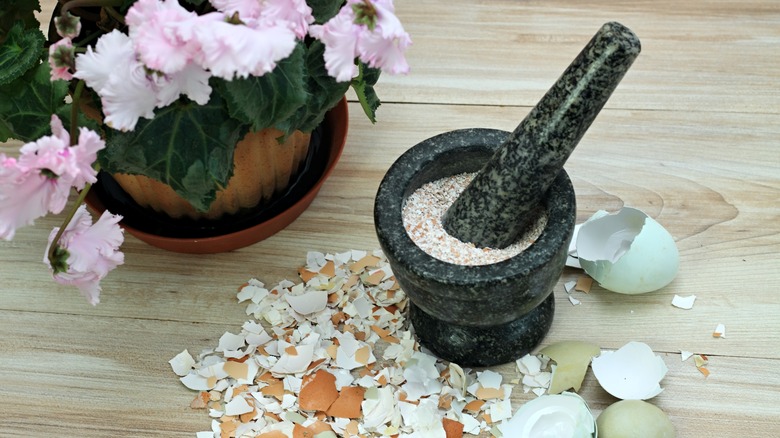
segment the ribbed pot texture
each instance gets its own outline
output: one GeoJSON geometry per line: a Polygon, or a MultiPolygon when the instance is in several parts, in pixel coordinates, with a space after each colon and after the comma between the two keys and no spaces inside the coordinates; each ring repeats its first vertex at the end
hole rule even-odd
{"type": "Polygon", "coordinates": [[[284,190],[300,168],[307,155],[311,134],[296,131],[281,143],[277,140],[284,133],[272,127],[260,131],[248,133],[236,146],[234,153],[234,172],[226,187],[217,192],[216,198],[207,212],[198,211],[187,201],[175,192],[169,185],[142,175],[114,174],[114,179],[139,205],[150,208],[174,218],[188,217],[194,219],[217,219],[226,214],[233,214],[243,209],[255,207],[261,203],[269,200],[275,195],[284,190]]]}

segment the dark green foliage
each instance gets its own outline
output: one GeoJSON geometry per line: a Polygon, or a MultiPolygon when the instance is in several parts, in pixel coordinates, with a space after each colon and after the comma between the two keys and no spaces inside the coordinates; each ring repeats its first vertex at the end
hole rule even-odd
{"type": "Polygon", "coordinates": [[[42,58],[44,54],[43,46],[45,39],[41,31],[37,28],[29,29],[25,29],[22,22],[18,21],[10,30],[6,37],[5,41],[0,45],[0,85],[5,85],[18,78],[38,64],[42,58]]]}
{"type": "Polygon", "coordinates": [[[38,29],[39,24],[34,14],[37,11],[42,11],[38,0],[3,0],[0,3],[0,45],[4,42],[7,36],[16,23],[21,23],[24,29],[38,29]]]}
{"type": "Polygon", "coordinates": [[[378,80],[382,70],[369,67],[363,63],[359,61],[359,74],[357,78],[353,79],[352,84],[364,111],[367,116],[372,123],[376,122],[375,114],[377,109],[380,105],[380,101],[374,89],[374,87],[378,80]]]}
{"type": "Polygon", "coordinates": [[[219,188],[224,187],[232,174],[233,150],[236,143],[245,132],[238,121],[224,117],[224,103],[217,93],[212,93],[212,98],[205,106],[198,105],[193,102],[178,102],[157,111],[153,120],[140,119],[135,129],[130,132],[107,131],[107,147],[99,156],[101,167],[111,173],[142,174],[168,184],[197,209],[203,211],[207,210],[214,199],[219,188]]]}
{"type": "MultiPolygon", "coordinates": [[[[64,81],[50,81],[50,69],[47,63],[40,63],[38,66],[13,82],[0,88],[0,141],[7,141],[10,137],[26,142],[33,141],[42,136],[50,133],[50,122],[52,114],[57,114],[67,127],[70,120],[70,111],[71,105],[65,103],[65,97],[68,92],[68,84],[64,81]]],[[[80,123],[83,127],[89,123],[85,119],[80,119],[80,123]]]]}
{"type": "Polygon", "coordinates": [[[230,115],[242,122],[250,125],[253,130],[260,130],[265,128],[282,124],[289,118],[306,102],[307,94],[305,87],[305,58],[306,50],[304,44],[300,43],[289,57],[280,62],[272,72],[259,77],[252,76],[227,82],[223,81],[219,88],[224,91],[225,97],[230,115]]]}
{"type": "Polygon", "coordinates": [[[307,4],[312,8],[312,13],[315,18],[315,23],[321,24],[327,21],[331,18],[336,15],[345,2],[344,0],[307,0],[307,4]]]}

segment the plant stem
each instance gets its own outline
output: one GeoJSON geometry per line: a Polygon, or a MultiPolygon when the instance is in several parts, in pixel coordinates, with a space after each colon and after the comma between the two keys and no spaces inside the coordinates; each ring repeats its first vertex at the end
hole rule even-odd
{"type": "Polygon", "coordinates": [[[109,15],[123,25],[125,25],[125,23],[124,16],[118,12],[115,8],[111,6],[108,6],[103,9],[109,14],[107,15],[109,15]]]}
{"type": "MultiPolygon", "coordinates": [[[[50,265],[54,266],[55,262],[54,257],[59,241],[67,226],[73,218],[77,210],[84,201],[92,185],[88,183],[80,193],[77,201],[68,213],[53,240],[52,241],[47,255],[50,265]]],[[[79,104],[81,95],[85,86],[85,82],[81,79],[77,84],[72,97],[71,117],[69,129],[71,146],[78,144],[78,126],[79,104]]],[[[98,171],[100,165],[96,165],[98,171]]]]}
{"type": "MultiPolygon", "coordinates": [[[[54,266],[55,264],[54,256],[57,248],[59,247],[58,243],[62,236],[67,226],[74,217],[76,212],[84,201],[93,184],[87,183],[84,188],[79,194],[77,199],[63,221],[51,243],[47,256],[50,265],[54,266]]],[[[99,164],[95,169],[99,172],[99,164]]]]}
{"type": "Polygon", "coordinates": [[[78,122],[79,108],[80,98],[85,87],[85,83],[82,79],[77,84],[72,97],[71,116],[70,124],[69,128],[71,145],[72,146],[78,143],[78,122]]]}
{"type": "Polygon", "coordinates": [[[123,2],[122,0],[70,0],[63,4],[61,10],[61,14],[64,16],[70,10],[74,8],[85,7],[104,7],[121,6],[123,2]]]}

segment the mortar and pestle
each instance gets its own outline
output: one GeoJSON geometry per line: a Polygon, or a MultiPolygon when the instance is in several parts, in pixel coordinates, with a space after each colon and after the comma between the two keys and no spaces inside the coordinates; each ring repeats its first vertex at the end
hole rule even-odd
{"type": "Polygon", "coordinates": [[[574,190],[563,165],[640,52],[640,42],[633,32],[619,23],[606,23],[594,36],[550,89],[513,132],[478,128],[452,131],[424,140],[401,155],[390,168],[381,182],[375,199],[374,216],[377,235],[397,280],[410,299],[410,319],[420,343],[440,358],[466,366],[489,366],[509,362],[528,353],[541,342],[551,326],[554,312],[554,288],[563,269],[576,218],[576,202],[574,190]],[[442,225],[449,235],[482,248],[503,248],[516,241],[541,214],[547,214],[547,223],[536,241],[519,254],[501,262],[478,266],[460,265],[433,258],[414,243],[404,228],[402,209],[409,195],[426,183],[458,174],[476,172],[476,176],[442,217],[442,225]]]}

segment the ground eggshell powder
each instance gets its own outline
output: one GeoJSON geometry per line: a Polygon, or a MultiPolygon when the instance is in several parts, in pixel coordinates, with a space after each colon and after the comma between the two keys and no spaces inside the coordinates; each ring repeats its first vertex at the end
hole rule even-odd
{"type": "Polygon", "coordinates": [[[529,230],[514,243],[502,249],[478,248],[473,243],[463,242],[448,234],[442,226],[441,219],[444,214],[473,179],[476,173],[462,173],[424,184],[407,198],[403,207],[402,214],[405,229],[414,243],[432,257],[447,262],[460,265],[485,265],[500,262],[515,256],[535,242],[545,228],[547,221],[547,214],[540,214],[529,230]]]}

